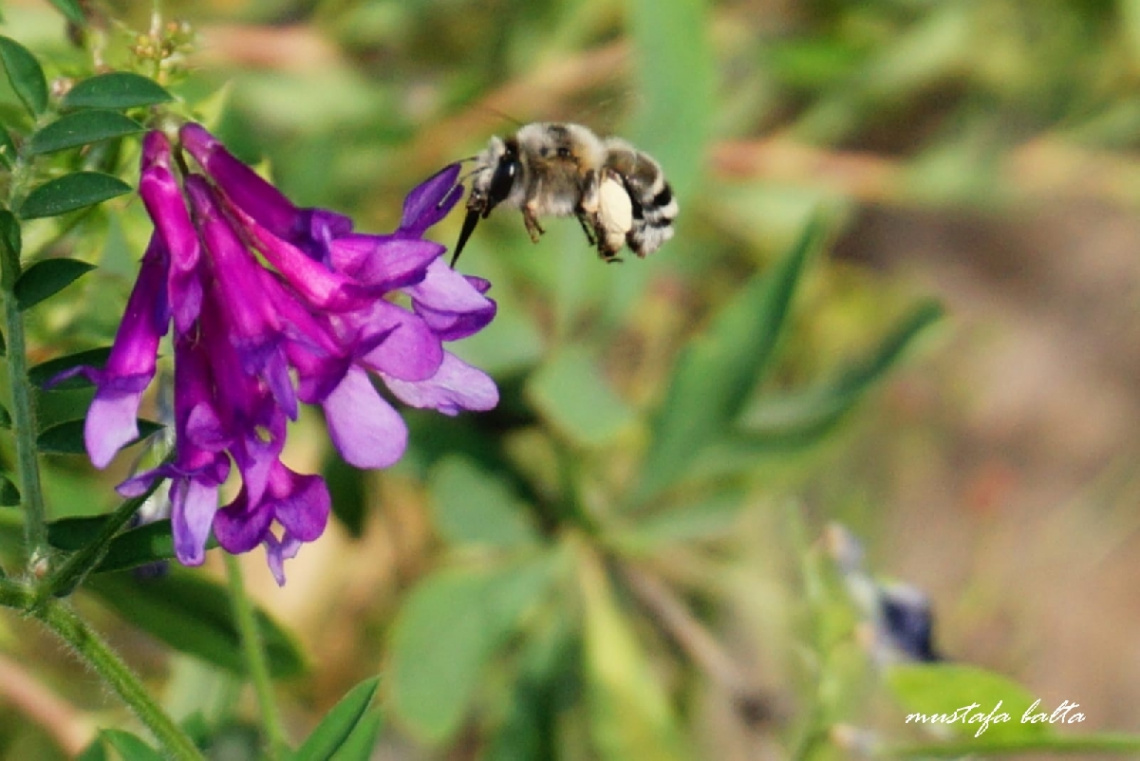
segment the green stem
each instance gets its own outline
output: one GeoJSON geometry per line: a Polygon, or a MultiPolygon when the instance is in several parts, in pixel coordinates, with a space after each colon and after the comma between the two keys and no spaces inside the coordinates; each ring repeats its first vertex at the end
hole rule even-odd
{"type": "Polygon", "coordinates": [[[25,513],[25,539],[30,562],[34,564],[46,555],[48,550],[46,512],[36,450],[36,424],[27,372],[26,347],[23,321],[14,292],[14,285],[21,271],[19,249],[0,244],[0,269],[0,292],[2,296],[7,344],[7,362],[19,479],[19,486],[25,513]]]}
{"type": "Polygon", "coordinates": [[[226,553],[225,560],[235,621],[241,641],[245,662],[257,696],[267,743],[266,756],[271,761],[277,761],[285,757],[288,751],[287,737],[276,707],[273,687],[260,630],[257,623],[253,607],[245,591],[240,563],[236,557],[226,553]]]}
{"type": "Polygon", "coordinates": [[[129,668],[96,632],[92,629],[63,602],[54,599],[38,602],[35,592],[27,586],[0,580],[0,604],[29,612],[69,646],[88,665],[98,674],[150,730],[163,747],[168,757],[180,761],[203,761],[204,757],[191,740],[153,700],[145,687],[129,668]]]}

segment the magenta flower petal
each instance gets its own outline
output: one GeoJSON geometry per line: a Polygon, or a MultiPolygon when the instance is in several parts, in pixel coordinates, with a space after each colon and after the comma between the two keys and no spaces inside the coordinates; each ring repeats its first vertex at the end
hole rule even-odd
{"type": "Polygon", "coordinates": [[[200,125],[188,122],[180,129],[180,138],[183,146],[223,190],[230,199],[263,226],[282,237],[287,237],[294,226],[299,210],[274,186],[262,178],[252,169],[237,159],[212,135],[200,125]]]}
{"type": "Polygon", "coordinates": [[[360,468],[383,468],[394,464],[403,454],[407,441],[407,428],[399,414],[381,397],[364,372],[355,368],[348,372],[343,380],[323,402],[330,438],[346,462],[360,468]]]}
{"type": "Polygon", "coordinates": [[[326,527],[331,508],[331,498],[326,484],[320,476],[298,474],[284,466],[279,466],[272,491],[275,502],[275,516],[288,537],[304,542],[314,541],[322,535],[326,527]]]}
{"type": "Polygon", "coordinates": [[[405,201],[399,233],[419,237],[430,227],[443,219],[463,195],[463,187],[456,184],[460,169],[460,164],[452,164],[437,173],[421,184],[408,195],[405,201]]]}
{"type": "Polygon", "coordinates": [[[176,556],[182,564],[190,566],[199,565],[205,560],[205,548],[217,508],[218,486],[202,480],[182,479],[175,483],[171,490],[172,512],[172,531],[176,556]]]}
{"type": "Polygon", "coordinates": [[[428,265],[446,250],[444,246],[435,242],[395,236],[353,234],[336,240],[331,246],[331,266],[365,286],[371,291],[378,290],[389,291],[418,283],[424,279],[428,265]]]}
{"type": "Polygon", "coordinates": [[[213,528],[215,537],[220,545],[230,553],[235,554],[247,552],[258,546],[269,532],[274,517],[271,505],[267,503],[251,505],[244,488],[231,503],[218,509],[214,517],[213,528]]]}
{"type": "Polygon", "coordinates": [[[421,317],[386,301],[379,301],[374,304],[367,321],[370,330],[377,333],[385,332],[389,335],[361,359],[362,363],[371,369],[408,381],[426,380],[434,375],[443,359],[443,350],[439,338],[421,317]]]}
{"type": "Polygon", "coordinates": [[[412,297],[415,310],[442,340],[457,340],[477,332],[492,320],[498,307],[494,301],[484,296],[480,288],[485,282],[477,279],[469,279],[446,265],[441,258],[430,264],[424,280],[404,290],[412,297]]]}
{"type": "Polygon", "coordinates": [[[108,385],[99,389],[91,403],[85,423],[85,445],[93,466],[102,469],[108,465],[120,448],[138,437],[137,414],[142,394],[150,378],[143,383],[135,383],[136,390],[120,390],[108,385]]]}
{"type": "Polygon", "coordinates": [[[480,370],[467,364],[449,352],[445,352],[443,362],[435,375],[427,381],[411,383],[383,376],[386,386],[402,401],[416,408],[431,408],[448,415],[454,415],[463,410],[486,410],[494,408],[498,402],[498,390],[492,379],[480,370]]]}

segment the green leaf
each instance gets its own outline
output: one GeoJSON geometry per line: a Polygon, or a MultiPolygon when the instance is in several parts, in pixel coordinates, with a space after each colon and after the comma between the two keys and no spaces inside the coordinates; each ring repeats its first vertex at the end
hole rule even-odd
{"type": "MultiPolygon", "coordinates": [[[[160,520],[124,531],[112,540],[102,558],[93,571],[98,573],[124,570],[154,562],[170,560],[176,558],[170,520],[160,520]]],[[[73,552],[84,548],[101,528],[109,516],[101,515],[58,519],[48,524],[48,541],[51,546],[62,551],[73,552]]],[[[218,546],[216,540],[212,538],[207,543],[206,548],[211,549],[218,546]]]]}
{"type": "Polygon", "coordinates": [[[17,150],[9,132],[6,128],[0,127],[0,160],[6,167],[10,169],[14,166],[17,155],[17,150]]]}
{"type": "Polygon", "coordinates": [[[54,6],[66,17],[68,21],[80,27],[85,27],[87,22],[76,0],[48,0],[54,6]]]}
{"type": "Polygon", "coordinates": [[[142,125],[116,111],[98,109],[74,112],[63,116],[47,125],[32,135],[29,142],[30,152],[35,155],[53,152],[139,132],[144,129],[142,125]]]}
{"type": "Polygon", "coordinates": [[[364,716],[353,731],[345,740],[333,757],[333,761],[368,761],[374,757],[378,740],[384,725],[383,717],[377,711],[372,711],[364,716]]]}
{"type": "Polygon", "coordinates": [[[643,106],[636,115],[632,136],[638,145],[660,161],[679,197],[685,198],[696,185],[706,142],[711,131],[717,73],[712,66],[717,57],[711,47],[709,3],[704,0],[673,0],[663,3],[656,0],[634,0],[629,7],[627,17],[632,35],[634,64],[639,83],[637,90],[643,106]]]}
{"type": "Polygon", "coordinates": [[[326,715],[293,756],[295,761],[328,761],[341,749],[366,718],[366,710],[371,703],[378,687],[379,677],[373,677],[359,684],[347,693],[326,715]]]}
{"type": "Polygon", "coordinates": [[[485,665],[517,624],[522,615],[548,587],[552,570],[548,556],[522,563],[499,567],[495,570],[457,568],[443,569],[428,576],[415,587],[396,617],[389,646],[389,679],[386,684],[394,714],[420,739],[431,744],[444,744],[459,729],[481,681],[485,665]]]}
{"type": "Polygon", "coordinates": [[[835,378],[819,388],[777,398],[762,397],[743,414],[741,426],[749,442],[768,449],[791,448],[814,443],[859,402],[905,355],[908,348],[930,327],[942,319],[944,312],[938,303],[926,302],[905,317],[865,356],[849,364],[835,378]]]}
{"type": "Polygon", "coordinates": [[[11,416],[7,409],[0,403],[0,428],[9,429],[12,427],[12,421],[11,416]]]}
{"type": "Polygon", "coordinates": [[[84,171],[66,175],[42,184],[32,190],[17,211],[21,218],[29,219],[55,216],[96,204],[132,191],[131,186],[114,176],[97,172],[84,171]]]}
{"type": "Polygon", "coordinates": [[[886,675],[887,683],[895,698],[908,713],[907,723],[926,724],[963,735],[984,737],[988,740],[1004,740],[1039,738],[1051,732],[1050,724],[1023,720],[1027,712],[1030,717],[1041,712],[1050,713],[1054,707],[1042,708],[1040,704],[1034,707],[1037,698],[1025,688],[1004,676],[972,666],[947,663],[899,664],[890,667],[886,675]],[[991,718],[989,724],[982,718],[992,714],[996,717],[1002,713],[1008,714],[1007,721],[991,718]],[[962,716],[954,721],[956,713],[962,716]]]}
{"type": "MultiPolygon", "coordinates": [[[[90,366],[96,368],[103,368],[111,352],[111,346],[91,349],[63,356],[34,365],[28,371],[28,379],[35,387],[41,387],[53,378],[65,371],[78,366],[90,366]]],[[[91,387],[92,382],[82,375],[78,375],[63,381],[52,387],[52,390],[66,390],[91,387]]]]}
{"type": "Polygon", "coordinates": [[[20,256],[22,249],[21,231],[19,222],[12,212],[6,209],[0,209],[0,280],[6,289],[13,286],[20,273],[20,256]]]}
{"type": "Polygon", "coordinates": [[[18,308],[23,311],[54,295],[91,270],[95,269],[94,265],[76,259],[56,258],[37,262],[23,272],[14,285],[18,308]]]}
{"type": "MultiPolygon", "coordinates": [[[[173,567],[169,574],[161,578],[141,580],[128,573],[112,573],[89,577],[83,585],[126,620],[180,652],[193,655],[235,674],[245,674],[239,634],[233,621],[228,592],[225,587],[211,580],[173,567]]],[[[255,611],[271,674],[276,678],[292,677],[304,671],[304,661],[301,651],[290,635],[260,609],[255,611]]]]}
{"type": "Polygon", "coordinates": [[[504,548],[518,547],[535,542],[537,537],[526,517],[526,508],[504,481],[478,468],[466,459],[458,456],[444,458],[432,471],[429,482],[435,525],[442,536],[451,544],[481,544],[504,548]]]}
{"type": "Polygon", "coordinates": [[[18,506],[21,502],[21,497],[18,488],[13,481],[4,474],[0,474],[0,506],[18,506]]]}
{"type": "Polygon", "coordinates": [[[126,71],[120,71],[98,75],[79,82],[63,97],[62,104],[64,108],[96,108],[120,110],[168,102],[174,98],[162,87],[149,78],[126,71]]]}
{"type": "Polygon", "coordinates": [[[6,356],[6,342],[2,334],[0,334],[0,357],[6,356]]]}
{"type": "Polygon", "coordinates": [[[72,420],[53,426],[40,433],[37,439],[37,448],[41,453],[50,454],[82,454],[86,453],[84,438],[84,420],[72,420]]]}
{"type": "MultiPolygon", "coordinates": [[[[52,426],[40,433],[37,439],[37,450],[45,454],[76,455],[86,454],[84,438],[84,419],[69,421],[52,426]]],[[[139,429],[139,436],[125,446],[130,446],[143,440],[152,434],[164,428],[162,424],[140,418],[137,422],[139,429]]]]}
{"type": "Polygon", "coordinates": [[[652,422],[653,437],[646,456],[638,497],[643,500],[654,495],[680,478],[703,448],[718,437],[739,414],[750,393],[769,366],[790,311],[791,300],[809,255],[823,238],[823,222],[816,217],[806,228],[791,252],[769,272],[755,276],[717,315],[705,331],[689,342],[673,370],[665,399],[652,422]]]}
{"type": "Polygon", "coordinates": [[[0,60],[4,65],[9,82],[23,104],[33,117],[39,116],[47,107],[48,92],[46,80],[42,69],[33,54],[19,43],[8,37],[0,36],[0,60]]]}
{"type": "Polygon", "coordinates": [[[592,735],[601,759],[616,761],[665,761],[688,758],[681,733],[667,696],[638,640],[631,623],[620,609],[600,560],[583,552],[579,565],[584,611],[584,630],[586,697],[592,735]]]}
{"type": "Polygon", "coordinates": [[[624,430],[631,428],[635,420],[632,409],[619,398],[601,376],[590,353],[583,346],[565,347],[557,352],[532,374],[526,388],[527,397],[536,409],[557,431],[576,445],[584,447],[596,447],[610,442],[624,430]]]}
{"type": "Polygon", "coordinates": [[[121,730],[102,730],[99,735],[119,754],[122,761],[163,761],[164,756],[156,750],[147,745],[143,740],[132,734],[121,730]]]}

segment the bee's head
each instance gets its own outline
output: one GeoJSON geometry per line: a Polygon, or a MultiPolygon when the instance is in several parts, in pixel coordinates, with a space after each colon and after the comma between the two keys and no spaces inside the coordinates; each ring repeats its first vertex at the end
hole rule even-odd
{"type": "Polygon", "coordinates": [[[482,170],[491,172],[489,182],[474,182],[467,201],[467,212],[451,262],[452,267],[456,263],[467,241],[477,225],[479,220],[487,217],[494,208],[508,197],[522,172],[522,165],[517,141],[513,138],[505,140],[494,138],[490,150],[490,163],[482,170]]]}

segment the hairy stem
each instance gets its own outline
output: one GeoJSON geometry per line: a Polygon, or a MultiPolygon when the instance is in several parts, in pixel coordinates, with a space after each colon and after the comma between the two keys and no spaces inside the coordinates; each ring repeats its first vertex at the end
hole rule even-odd
{"type": "Polygon", "coordinates": [[[31,588],[8,581],[0,581],[0,605],[19,609],[29,613],[59,638],[109,686],[150,730],[162,746],[167,756],[178,761],[203,761],[204,757],[191,740],[156,703],[140,680],[96,632],[64,603],[54,599],[39,601],[31,588]]]}
{"type": "MultiPolygon", "coordinates": [[[[45,556],[48,550],[47,541],[46,512],[36,450],[36,427],[31,388],[27,375],[26,348],[23,319],[13,290],[21,269],[17,231],[14,245],[0,245],[0,297],[2,297],[7,345],[7,363],[20,493],[25,513],[25,538],[29,560],[34,563],[45,556]]],[[[9,212],[4,212],[7,217],[4,221],[6,227],[16,222],[9,212]]]]}

